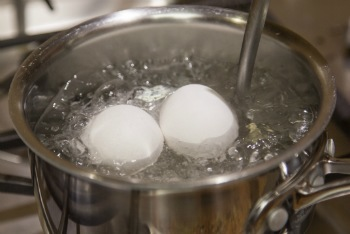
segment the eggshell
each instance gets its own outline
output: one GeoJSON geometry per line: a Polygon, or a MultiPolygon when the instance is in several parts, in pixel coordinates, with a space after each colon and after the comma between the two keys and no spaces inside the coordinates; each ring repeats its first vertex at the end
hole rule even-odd
{"type": "Polygon", "coordinates": [[[96,155],[101,158],[104,163],[117,163],[125,165],[130,169],[137,171],[154,163],[160,155],[163,148],[164,140],[162,133],[157,123],[152,116],[140,108],[130,105],[117,105],[108,108],[95,116],[88,124],[81,137],[82,140],[89,149],[91,153],[96,155]]]}
{"type": "Polygon", "coordinates": [[[179,154],[195,158],[214,158],[222,155],[226,150],[235,140],[238,136],[238,131],[239,127],[237,118],[234,112],[219,94],[212,89],[206,86],[197,84],[190,84],[180,88],[165,100],[160,111],[160,126],[166,141],[167,145],[179,154]]]}

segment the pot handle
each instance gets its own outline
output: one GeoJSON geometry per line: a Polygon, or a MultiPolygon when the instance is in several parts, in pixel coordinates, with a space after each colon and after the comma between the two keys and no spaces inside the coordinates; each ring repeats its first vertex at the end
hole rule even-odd
{"type": "Polygon", "coordinates": [[[338,158],[334,158],[334,143],[332,139],[328,139],[325,132],[320,138],[314,155],[293,175],[278,186],[275,190],[268,193],[259,199],[251,211],[247,221],[246,230],[247,233],[265,233],[274,232],[286,229],[288,223],[298,219],[301,213],[307,213],[309,208],[318,203],[331,199],[350,194],[350,178],[343,175],[350,175],[350,155],[338,158]],[[343,178],[337,178],[329,181],[324,178],[331,174],[342,174],[343,178]]]}
{"type": "Polygon", "coordinates": [[[12,174],[3,173],[5,172],[0,173],[0,192],[11,193],[23,195],[33,195],[33,183],[30,177],[30,166],[28,165],[28,161],[23,157],[1,150],[5,150],[21,146],[24,146],[24,144],[17,135],[15,131],[9,131],[7,132],[0,133],[0,163],[3,169],[12,174]],[[27,171],[28,177],[22,175],[18,175],[20,171],[27,171]]]}
{"type": "Polygon", "coordinates": [[[350,177],[344,177],[344,175],[350,175],[350,154],[336,158],[331,155],[325,155],[324,159],[320,163],[318,166],[323,171],[319,171],[323,174],[316,175],[315,181],[319,181],[313,186],[300,186],[296,195],[293,207],[295,211],[299,211],[312,205],[331,199],[350,194],[350,177]],[[333,179],[333,180],[329,182],[324,182],[323,178],[327,175],[331,175],[332,174],[337,174],[337,178],[341,174],[342,178],[333,179]]]}

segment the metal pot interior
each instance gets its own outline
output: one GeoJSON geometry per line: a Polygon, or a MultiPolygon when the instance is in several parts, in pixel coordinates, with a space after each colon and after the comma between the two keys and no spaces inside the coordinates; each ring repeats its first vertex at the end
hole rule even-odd
{"type": "MultiPolygon", "coordinates": [[[[131,59],[158,59],[170,62],[172,58],[187,56],[196,56],[210,60],[230,61],[234,64],[238,64],[246,17],[244,13],[228,10],[206,7],[169,7],[165,8],[132,9],[119,12],[89,21],[55,36],[41,46],[26,60],[18,71],[10,90],[10,112],[16,129],[23,140],[39,157],[63,171],[113,187],[134,186],[138,188],[190,188],[234,181],[256,176],[278,166],[280,162],[289,160],[294,154],[303,150],[313,143],[323,131],[327,125],[334,108],[335,98],[334,80],[330,75],[326,63],[318,53],[306,42],[290,31],[267,23],[260,45],[256,62],[256,66],[269,68],[283,72],[297,72],[303,74],[305,78],[313,81],[319,95],[320,102],[317,119],[307,135],[285,152],[269,161],[249,167],[237,172],[227,175],[216,176],[195,181],[180,182],[175,185],[163,184],[150,184],[124,178],[118,178],[97,174],[85,168],[76,167],[69,162],[59,158],[40,143],[33,131],[34,127],[45,107],[51,101],[43,99],[41,104],[36,103],[46,91],[57,92],[64,83],[75,75],[82,73],[86,74],[105,65],[122,62],[131,59]]],[[[234,80],[237,74],[232,74],[234,80]]]]}

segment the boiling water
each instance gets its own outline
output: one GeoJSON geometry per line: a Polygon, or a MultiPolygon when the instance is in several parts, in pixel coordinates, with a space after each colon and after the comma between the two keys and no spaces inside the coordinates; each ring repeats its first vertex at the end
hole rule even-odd
{"type": "Polygon", "coordinates": [[[111,64],[96,71],[77,73],[63,85],[59,92],[51,97],[49,92],[46,97],[41,95],[38,99],[50,100],[49,104],[37,124],[35,130],[40,140],[60,157],[64,158],[80,166],[90,167],[94,170],[104,174],[137,178],[147,181],[176,181],[184,179],[194,179],[207,176],[232,172],[270,159],[278,155],[300,139],[308,130],[316,117],[319,100],[315,87],[311,84],[310,79],[305,79],[305,75],[297,71],[291,73],[285,71],[286,67],[277,67],[272,70],[257,67],[253,75],[251,92],[244,98],[246,102],[238,101],[235,94],[237,66],[227,62],[219,61],[206,61],[199,58],[189,57],[183,57],[170,60],[158,60],[143,61],[129,60],[122,64],[111,64]],[[81,142],[80,135],[90,119],[106,107],[118,104],[129,104],[137,106],[148,112],[157,120],[161,103],[164,99],[178,88],[191,83],[199,83],[209,86],[219,93],[236,111],[238,117],[240,128],[239,138],[229,147],[225,154],[213,159],[191,159],[175,153],[165,145],[162,153],[157,162],[143,170],[130,175],[118,162],[113,165],[104,165],[97,155],[89,153],[88,148],[81,142]]]}

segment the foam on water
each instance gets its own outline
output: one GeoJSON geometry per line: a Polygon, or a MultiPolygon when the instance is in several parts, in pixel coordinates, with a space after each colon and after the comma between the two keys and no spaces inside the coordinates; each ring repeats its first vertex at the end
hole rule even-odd
{"type": "MultiPolygon", "coordinates": [[[[206,61],[199,58],[186,56],[169,60],[137,61],[132,59],[122,64],[111,64],[88,76],[77,74],[71,77],[55,96],[51,99],[49,104],[36,126],[35,131],[42,142],[59,156],[81,166],[89,167],[98,172],[110,175],[135,177],[148,181],[176,181],[186,179],[193,179],[235,171],[275,157],[303,137],[317,116],[317,112],[319,100],[314,86],[298,71],[292,74],[284,72],[284,67],[279,67],[269,70],[257,67],[253,75],[251,91],[244,105],[235,98],[236,81],[233,77],[237,72],[237,66],[224,61],[206,61]],[[165,145],[162,153],[157,162],[136,174],[128,174],[118,162],[111,165],[104,165],[99,156],[90,153],[79,137],[90,119],[107,107],[118,104],[130,104],[141,108],[153,116],[157,122],[159,118],[159,108],[164,99],[178,88],[191,83],[199,83],[210,87],[220,94],[236,111],[239,119],[240,129],[239,137],[228,149],[224,154],[212,159],[193,159],[177,154],[165,145]]],[[[49,98],[44,96],[37,97],[45,100],[49,98]]]]}

